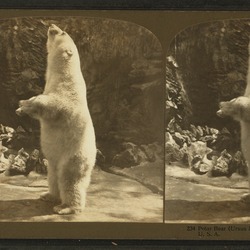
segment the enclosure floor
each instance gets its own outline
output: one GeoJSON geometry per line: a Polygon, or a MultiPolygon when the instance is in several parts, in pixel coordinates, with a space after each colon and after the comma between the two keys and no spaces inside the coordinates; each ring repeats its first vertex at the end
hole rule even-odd
{"type": "Polygon", "coordinates": [[[165,205],[165,222],[170,223],[250,223],[250,205],[240,201],[240,197],[244,194],[248,192],[248,182],[246,177],[242,177],[236,174],[234,174],[231,178],[221,177],[212,178],[207,176],[198,176],[188,169],[175,166],[168,166],[166,169],[166,182],[165,205]]]}
{"type": "Polygon", "coordinates": [[[41,193],[47,190],[47,182],[46,177],[33,173],[27,178],[23,176],[7,177],[2,174],[0,176],[0,221],[37,221],[41,222],[46,221],[68,221],[118,222],[162,222],[163,218],[163,199],[161,195],[155,194],[145,186],[131,179],[104,172],[100,170],[93,170],[92,181],[88,191],[87,202],[86,207],[83,213],[79,215],[58,215],[53,213],[52,208],[52,204],[42,201],[38,199],[41,193]]]}

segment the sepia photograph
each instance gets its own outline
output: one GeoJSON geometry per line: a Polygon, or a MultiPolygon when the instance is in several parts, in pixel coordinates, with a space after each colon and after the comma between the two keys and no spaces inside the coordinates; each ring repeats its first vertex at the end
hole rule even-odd
{"type": "Polygon", "coordinates": [[[250,155],[249,132],[250,96],[250,25],[249,12],[187,11],[98,10],[36,9],[4,10],[0,8],[0,186],[0,239],[11,239],[69,239],[110,240],[111,245],[119,245],[119,240],[204,240],[249,240],[250,222],[250,180],[249,175],[250,155]]]}
{"type": "MultiPolygon", "coordinates": [[[[165,163],[166,167],[165,172],[166,179],[165,186],[165,223],[176,223],[235,224],[250,224],[249,178],[250,152],[249,138],[250,134],[250,98],[250,48],[249,44],[250,30],[250,19],[236,19],[197,24],[187,28],[178,33],[172,41],[166,60],[166,90],[165,163]]],[[[240,231],[241,227],[234,226],[233,230],[240,231]]]]}
{"type": "Polygon", "coordinates": [[[164,138],[165,86],[164,82],[165,70],[162,47],[158,39],[148,29],[133,23],[111,19],[68,16],[64,17],[20,17],[0,20],[0,137],[0,222],[7,222],[144,222],[163,223],[164,187],[164,138]]]}

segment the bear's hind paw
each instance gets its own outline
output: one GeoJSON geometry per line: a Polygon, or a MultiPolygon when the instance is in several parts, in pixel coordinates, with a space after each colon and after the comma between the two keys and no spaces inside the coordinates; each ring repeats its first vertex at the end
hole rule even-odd
{"type": "Polygon", "coordinates": [[[61,205],[56,206],[53,208],[54,212],[61,215],[74,214],[78,214],[82,212],[82,209],[80,208],[72,207],[65,204],[61,204],[61,205]]]}

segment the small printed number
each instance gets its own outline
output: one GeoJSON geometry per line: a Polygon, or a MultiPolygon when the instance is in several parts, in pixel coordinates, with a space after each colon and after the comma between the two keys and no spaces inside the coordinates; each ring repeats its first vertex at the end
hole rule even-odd
{"type": "Polygon", "coordinates": [[[187,231],[195,231],[195,226],[187,226],[187,231]]]}

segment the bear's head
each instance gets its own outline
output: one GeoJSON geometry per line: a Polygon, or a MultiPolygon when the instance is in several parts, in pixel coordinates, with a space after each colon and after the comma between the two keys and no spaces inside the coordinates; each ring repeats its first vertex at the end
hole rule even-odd
{"type": "Polygon", "coordinates": [[[75,44],[71,37],[64,31],[63,31],[58,27],[53,24],[49,27],[48,31],[47,48],[48,56],[56,58],[61,63],[70,61],[72,58],[78,55],[77,49],[75,44]]]}
{"type": "Polygon", "coordinates": [[[217,115],[221,117],[231,117],[235,120],[240,121],[244,120],[246,121],[250,120],[250,98],[244,96],[240,96],[240,97],[232,99],[232,100],[224,102],[220,102],[220,108],[217,112],[217,115]]]}

